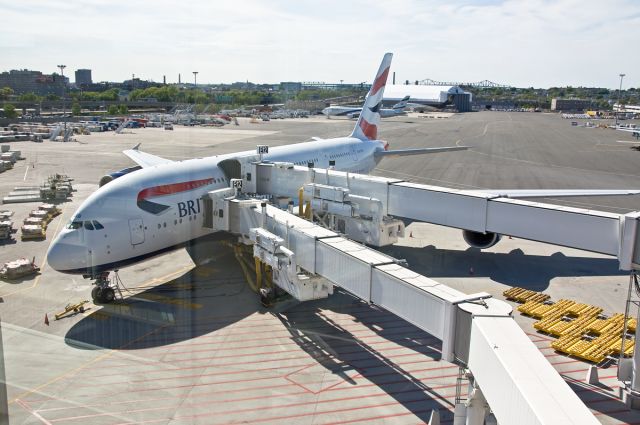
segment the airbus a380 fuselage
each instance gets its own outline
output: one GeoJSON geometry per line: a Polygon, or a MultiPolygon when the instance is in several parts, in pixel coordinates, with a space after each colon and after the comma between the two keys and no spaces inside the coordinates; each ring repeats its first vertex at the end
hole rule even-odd
{"type": "MultiPolygon", "coordinates": [[[[121,177],[100,188],[87,199],[76,212],[67,226],[59,235],[48,254],[48,262],[55,269],[62,272],[94,275],[103,271],[113,270],[181,246],[190,241],[209,234],[211,230],[203,227],[203,207],[201,199],[207,192],[229,186],[229,181],[218,165],[222,160],[256,156],[255,152],[241,152],[233,154],[161,164],[141,169],[121,177]]],[[[316,167],[328,168],[330,161],[335,161],[335,168],[344,171],[366,173],[373,169],[377,162],[373,153],[385,149],[386,143],[375,139],[366,141],[348,137],[303,143],[273,148],[263,159],[270,161],[283,161],[305,166],[312,161],[316,167]]]]}
{"type": "MultiPolygon", "coordinates": [[[[179,247],[213,232],[203,226],[204,212],[202,198],[207,192],[230,186],[229,177],[220,165],[223,161],[243,158],[258,159],[258,155],[250,151],[204,158],[179,161],[172,161],[139,151],[138,147],[123,152],[139,165],[114,173],[101,181],[102,186],[85,200],[51,245],[46,259],[52,268],[61,272],[97,276],[102,272],[114,270],[179,247]]],[[[387,143],[377,139],[377,130],[380,120],[379,112],[392,55],[388,52],[384,57],[363,106],[363,110],[350,136],[303,143],[273,148],[262,160],[291,163],[304,166],[312,162],[315,167],[328,168],[332,160],[336,170],[368,174],[384,156],[423,154],[467,149],[463,147],[428,148],[389,150],[387,143]]]]}

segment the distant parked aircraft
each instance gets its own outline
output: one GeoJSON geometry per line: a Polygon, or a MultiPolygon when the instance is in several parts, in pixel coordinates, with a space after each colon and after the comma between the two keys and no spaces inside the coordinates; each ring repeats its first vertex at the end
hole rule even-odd
{"type": "MultiPolygon", "coordinates": [[[[407,95],[399,102],[391,108],[381,108],[381,102],[371,108],[372,112],[378,112],[381,118],[384,118],[402,115],[406,115],[405,108],[407,107],[410,96],[407,95]]],[[[362,107],[332,106],[333,107],[328,107],[322,110],[322,113],[328,117],[333,116],[346,116],[349,118],[358,118],[362,110],[362,107]]]]}

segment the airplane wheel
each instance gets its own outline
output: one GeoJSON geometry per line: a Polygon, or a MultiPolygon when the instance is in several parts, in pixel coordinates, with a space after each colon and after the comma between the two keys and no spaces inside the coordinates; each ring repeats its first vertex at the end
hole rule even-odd
{"type": "Polygon", "coordinates": [[[91,292],[91,296],[94,303],[99,303],[100,301],[102,289],[97,286],[93,288],[91,292]]]}
{"type": "Polygon", "coordinates": [[[111,303],[115,298],[115,293],[113,289],[111,288],[103,288],[101,296],[102,302],[105,304],[111,303]]]}

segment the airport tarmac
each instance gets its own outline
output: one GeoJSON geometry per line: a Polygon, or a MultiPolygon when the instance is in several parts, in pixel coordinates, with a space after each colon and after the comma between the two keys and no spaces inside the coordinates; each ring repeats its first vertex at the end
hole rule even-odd
{"type": "MultiPolygon", "coordinates": [[[[176,126],[174,131],[151,128],[77,136],[78,143],[13,143],[26,159],[0,176],[0,193],[7,193],[17,185],[34,186],[56,171],[74,177],[74,196],[60,206],[64,212],[49,225],[47,240],[0,245],[0,262],[33,255],[43,271],[37,277],[0,285],[3,351],[11,424],[230,423],[275,423],[326,424],[377,423],[414,424],[427,422],[433,408],[440,411],[441,423],[451,423],[458,367],[439,360],[440,341],[381,309],[364,303],[339,290],[329,299],[299,304],[288,301],[267,311],[250,290],[230,250],[219,248],[214,262],[196,269],[183,249],[119,271],[126,299],[109,306],[91,306],[87,312],[56,321],[52,317],[68,303],[90,298],[90,283],[78,276],[63,275],[52,270],[44,263],[47,247],[81,202],[96,188],[101,175],[133,165],[121,151],[142,142],[141,150],[175,160],[253,149],[258,143],[273,146],[350,134],[354,120],[314,118],[239,124],[218,129],[176,126]]],[[[617,141],[634,141],[629,133],[577,127],[555,114],[480,112],[440,119],[411,116],[383,120],[378,136],[390,142],[392,149],[470,144],[470,151],[384,160],[374,174],[455,188],[602,189],[639,188],[638,152],[617,141]]],[[[467,246],[458,230],[413,222],[401,242],[382,251],[407,260],[413,270],[467,293],[486,291],[502,300],[502,291],[516,285],[548,293],[555,300],[566,298],[601,306],[607,314],[623,311],[629,275],[619,271],[616,258],[507,237],[495,246],[482,252],[467,246]]],[[[549,337],[534,332],[532,320],[515,313],[514,318],[603,424],[640,423],[640,413],[630,411],[621,403],[615,365],[600,369],[601,386],[586,384],[587,363],[556,353],[549,346],[549,337]]],[[[554,203],[621,213],[640,209],[640,196],[545,200],[554,203]]],[[[14,221],[19,224],[37,204],[3,205],[14,212],[14,221]]]]}

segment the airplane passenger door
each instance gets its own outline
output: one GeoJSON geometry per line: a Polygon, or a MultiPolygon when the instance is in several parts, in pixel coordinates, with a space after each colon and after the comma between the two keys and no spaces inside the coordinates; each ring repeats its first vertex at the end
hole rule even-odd
{"type": "Polygon", "coordinates": [[[131,244],[134,245],[140,244],[144,242],[145,238],[144,232],[143,221],[140,217],[136,219],[130,219],[129,222],[130,235],[131,239],[131,244]]]}
{"type": "Polygon", "coordinates": [[[356,147],[352,145],[350,149],[350,155],[353,162],[358,162],[358,156],[356,147]]]}

